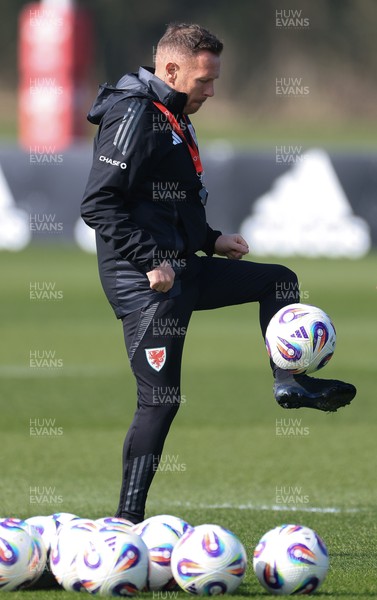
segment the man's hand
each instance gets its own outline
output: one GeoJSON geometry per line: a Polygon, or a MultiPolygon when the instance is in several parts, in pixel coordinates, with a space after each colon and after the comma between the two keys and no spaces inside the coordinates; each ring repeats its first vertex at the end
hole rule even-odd
{"type": "Polygon", "coordinates": [[[158,267],[146,273],[150,283],[150,288],[158,292],[168,292],[173,286],[175,277],[175,273],[173,269],[165,259],[158,267]]]}
{"type": "Polygon", "coordinates": [[[234,259],[240,259],[249,252],[249,248],[246,242],[240,234],[223,234],[218,237],[215,243],[214,249],[216,254],[229,258],[234,259]]]}

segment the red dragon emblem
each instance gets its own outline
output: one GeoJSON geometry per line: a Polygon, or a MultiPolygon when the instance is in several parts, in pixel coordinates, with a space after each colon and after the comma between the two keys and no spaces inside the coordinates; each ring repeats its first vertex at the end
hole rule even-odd
{"type": "Polygon", "coordinates": [[[166,347],[161,347],[159,348],[147,349],[145,350],[148,363],[155,371],[160,371],[164,365],[166,360],[166,347]]]}

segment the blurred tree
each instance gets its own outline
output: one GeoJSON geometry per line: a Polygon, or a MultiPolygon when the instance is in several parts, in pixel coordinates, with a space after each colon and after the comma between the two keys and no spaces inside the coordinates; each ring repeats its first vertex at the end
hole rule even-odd
{"type": "Polygon", "coordinates": [[[17,48],[18,26],[18,17],[22,7],[26,4],[25,0],[0,0],[0,12],[1,16],[0,23],[0,72],[1,82],[3,86],[14,86],[17,81],[17,48]]]}
{"type": "Polygon", "coordinates": [[[368,114],[376,114],[377,110],[374,100],[376,92],[377,37],[374,33],[377,23],[377,5],[375,0],[318,0],[314,3],[309,0],[293,0],[285,3],[279,0],[208,0],[204,3],[200,0],[161,0],[157,2],[142,2],[138,0],[80,0],[93,10],[97,27],[98,74],[114,83],[123,72],[136,69],[139,64],[152,64],[154,48],[169,21],[199,22],[215,32],[225,43],[221,83],[221,97],[251,106],[255,114],[270,112],[289,113],[293,111],[314,113],[322,111],[354,114],[355,110],[368,114]],[[275,79],[282,76],[299,77],[311,88],[311,99],[300,107],[275,96],[275,79]],[[308,27],[276,27],[276,11],[283,11],[286,18],[296,13],[308,21],[308,27]]]}
{"type": "MultiPolygon", "coordinates": [[[[137,69],[140,64],[152,65],[155,46],[169,21],[199,22],[213,31],[224,41],[223,70],[219,87],[221,98],[247,106],[256,116],[260,114],[323,113],[330,115],[332,111],[339,116],[353,115],[357,112],[365,116],[376,116],[377,110],[376,98],[377,37],[375,33],[377,25],[377,4],[375,0],[234,0],[190,0],[158,0],[76,0],[77,4],[88,8],[93,13],[96,35],[96,54],[95,77],[98,82],[107,81],[114,83],[124,72],[137,69]],[[310,88],[309,102],[295,103],[276,97],[275,80],[279,77],[301,77],[310,88]],[[308,27],[276,27],[277,10],[288,16],[300,12],[301,18],[307,19],[308,27]]],[[[17,21],[20,10],[27,2],[23,0],[0,0],[1,13],[0,28],[0,71],[3,88],[15,88],[17,81],[17,21]]]]}

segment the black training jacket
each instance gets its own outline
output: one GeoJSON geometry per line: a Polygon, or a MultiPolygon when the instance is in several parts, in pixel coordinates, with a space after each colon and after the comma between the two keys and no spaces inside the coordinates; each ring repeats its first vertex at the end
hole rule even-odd
{"type": "MultiPolygon", "coordinates": [[[[94,142],[93,162],[81,207],[81,215],[85,222],[96,231],[97,254],[101,281],[107,296],[118,318],[152,302],[171,297],[181,292],[181,281],[186,275],[187,269],[179,266],[190,264],[190,257],[200,250],[211,256],[217,238],[221,233],[210,228],[206,221],[205,209],[199,194],[202,187],[186,143],[175,133],[166,117],[152,102],[159,101],[175,115],[186,135],[188,127],[181,119],[187,95],[177,92],[153,75],[153,70],[141,67],[138,73],[125,74],[115,88],[106,84],[102,86],[88,116],[88,121],[100,125],[94,142]],[[168,258],[172,259],[172,265],[176,272],[176,281],[171,291],[165,294],[150,290],[146,273],[168,258]]],[[[191,136],[196,135],[188,119],[191,136]]]]}

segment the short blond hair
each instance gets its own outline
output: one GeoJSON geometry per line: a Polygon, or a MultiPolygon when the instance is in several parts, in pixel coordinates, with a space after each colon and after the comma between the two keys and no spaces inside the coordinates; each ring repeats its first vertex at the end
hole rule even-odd
{"type": "Polygon", "coordinates": [[[161,39],[159,41],[157,47],[157,54],[163,54],[168,50],[178,54],[192,56],[201,51],[206,50],[216,55],[220,55],[223,49],[223,43],[213,34],[203,27],[197,24],[175,23],[170,23],[161,39]]]}

